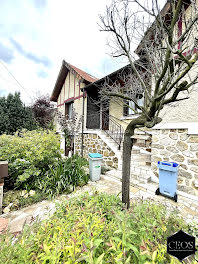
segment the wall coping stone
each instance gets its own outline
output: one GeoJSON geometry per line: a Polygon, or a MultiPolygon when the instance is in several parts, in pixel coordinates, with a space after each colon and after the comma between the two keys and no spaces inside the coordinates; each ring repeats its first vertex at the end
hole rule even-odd
{"type": "Polygon", "coordinates": [[[198,135],[198,122],[179,122],[181,123],[177,122],[179,123],[166,123],[162,124],[160,123],[156,125],[152,128],[153,130],[158,129],[188,129],[188,134],[191,134],[198,135]]]}

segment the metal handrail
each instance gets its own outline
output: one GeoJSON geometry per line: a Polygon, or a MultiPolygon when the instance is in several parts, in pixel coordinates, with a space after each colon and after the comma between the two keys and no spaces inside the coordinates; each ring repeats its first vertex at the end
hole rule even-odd
{"type": "Polygon", "coordinates": [[[103,121],[104,126],[107,125],[108,125],[109,130],[104,130],[109,137],[111,137],[116,144],[118,144],[118,149],[120,150],[123,138],[124,131],[123,127],[110,116],[105,113],[103,113],[103,118],[104,116],[102,123],[103,121]]]}

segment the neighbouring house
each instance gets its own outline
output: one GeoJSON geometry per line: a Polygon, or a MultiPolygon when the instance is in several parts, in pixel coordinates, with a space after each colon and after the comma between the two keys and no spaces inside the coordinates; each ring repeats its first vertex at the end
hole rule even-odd
{"type": "MultiPolygon", "coordinates": [[[[73,105],[78,113],[84,116],[84,121],[81,131],[75,136],[74,147],[75,152],[81,154],[83,145],[83,153],[86,158],[89,152],[100,152],[103,156],[103,164],[117,169],[117,175],[119,178],[121,174],[122,158],[122,145],[123,133],[128,123],[137,116],[133,111],[124,104],[122,100],[114,99],[103,101],[99,100],[101,87],[107,80],[110,84],[116,81],[122,82],[122,76],[128,73],[129,67],[126,66],[100,79],[95,78],[64,61],[62,66],[50,100],[57,102],[57,107],[63,113],[70,113],[73,105]]],[[[138,129],[132,139],[134,142],[131,159],[131,181],[139,182],[158,181],[158,176],[157,161],[163,160],[170,161],[174,161],[180,163],[178,182],[178,187],[179,191],[198,196],[198,113],[197,109],[198,101],[198,85],[196,85],[187,100],[174,103],[170,106],[165,106],[159,115],[163,118],[162,122],[151,129],[138,129]]],[[[137,99],[141,105],[144,103],[144,96],[140,94],[137,99]]],[[[141,55],[141,44],[137,49],[137,54],[141,55]]],[[[169,1],[165,6],[163,10],[168,10],[169,1]]],[[[185,10],[186,14],[189,12],[188,5],[185,10]]],[[[181,20],[177,23],[181,30],[181,20]]],[[[195,47],[194,52],[198,51],[195,47]]]]}

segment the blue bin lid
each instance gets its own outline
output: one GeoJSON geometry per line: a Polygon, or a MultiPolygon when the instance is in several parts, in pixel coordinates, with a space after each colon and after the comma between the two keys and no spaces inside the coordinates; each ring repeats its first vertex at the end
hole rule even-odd
{"type": "Polygon", "coordinates": [[[158,161],[159,166],[160,165],[164,165],[173,167],[177,167],[180,165],[175,162],[162,161],[158,161]]]}
{"type": "Polygon", "coordinates": [[[89,153],[89,156],[92,158],[102,158],[102,154],[96,153],[89,153]]]}

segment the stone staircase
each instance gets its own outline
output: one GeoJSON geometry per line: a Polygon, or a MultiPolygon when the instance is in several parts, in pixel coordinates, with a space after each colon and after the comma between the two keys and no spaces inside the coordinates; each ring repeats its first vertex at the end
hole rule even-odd
{"type": "MultiPolygon", "coordinates": [[[[135,132],[134,136],[132,138],[134,143],[131,155],[131,183],[146,183],[150,181],[151,179],[151,136],[142,131],[141,131],[137,129],[135,132]]],[[[100,131],[99,135],[101,138],[115,154],[118,159],[118,169],[107,172],[108,175],[114,177],[121,179],[122,173],[122,147],[119,151],[117,144],[107,135],[105,131],[100,131]]]]}

